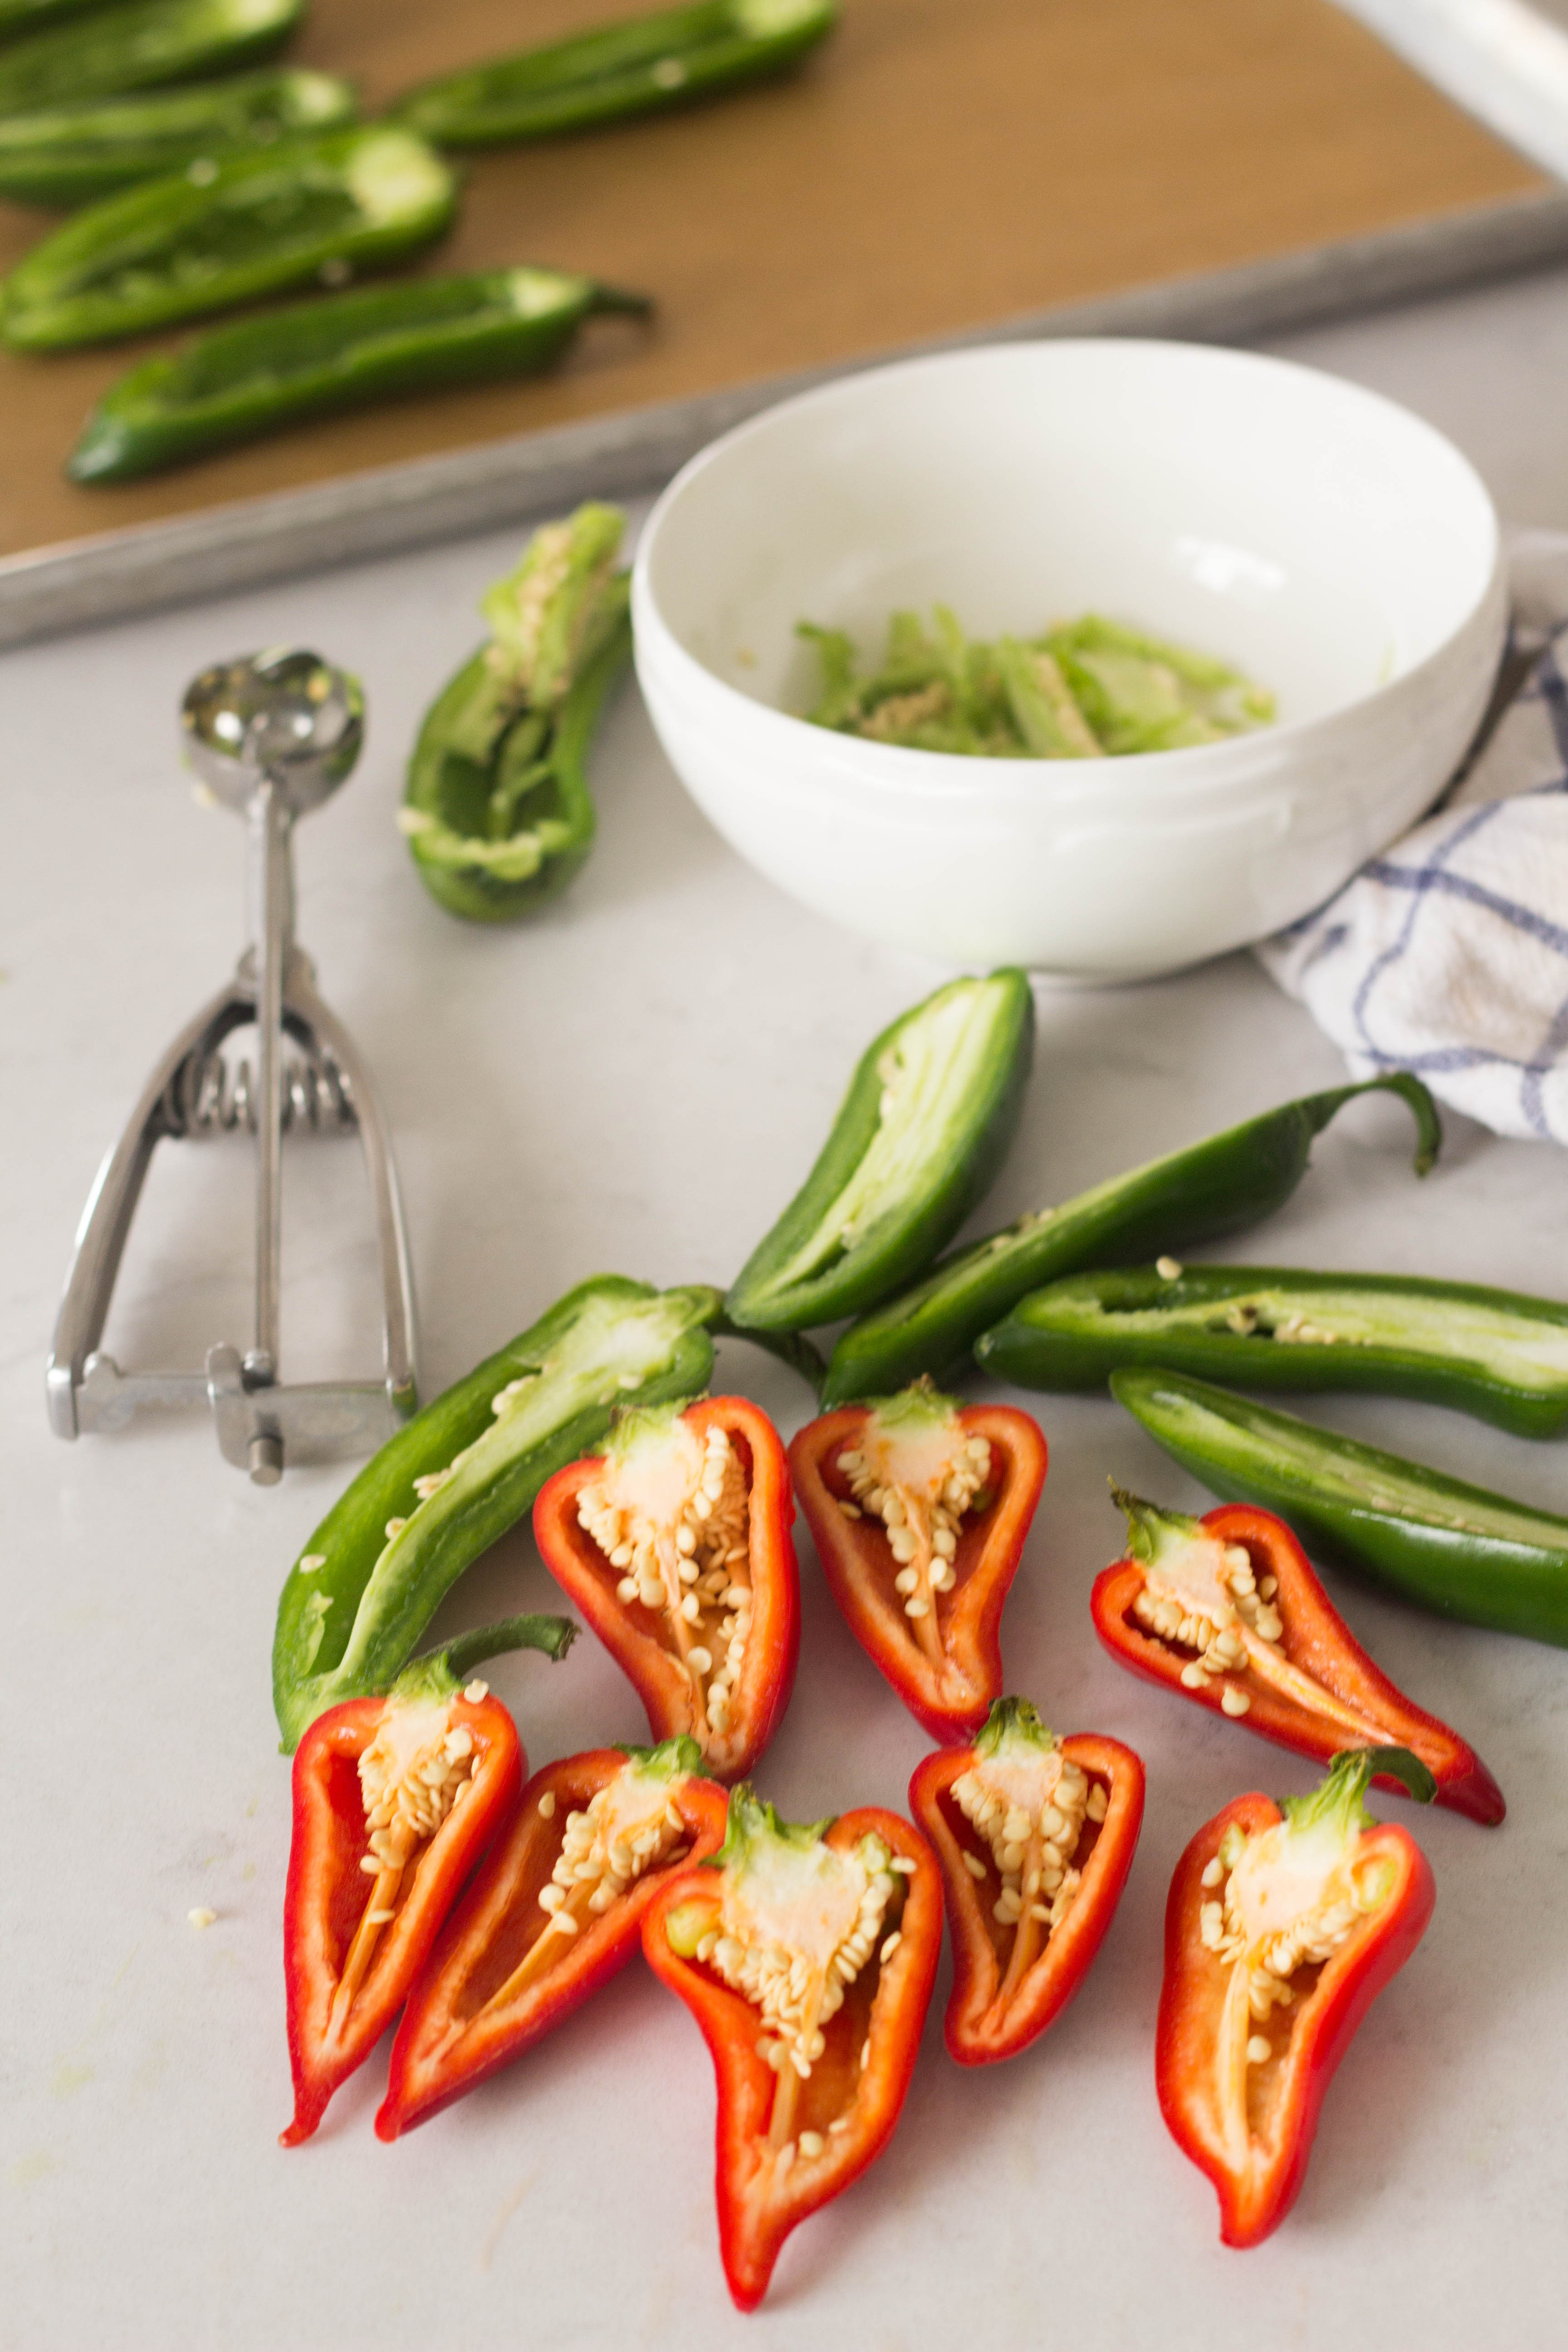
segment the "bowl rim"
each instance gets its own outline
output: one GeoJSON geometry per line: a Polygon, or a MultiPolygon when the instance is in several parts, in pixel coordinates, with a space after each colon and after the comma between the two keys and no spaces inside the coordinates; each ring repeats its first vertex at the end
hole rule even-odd
{"type": "Polygon", "coordinates": [[[662,490],[643,524],[633,563],[634,654],[639,683],[646,687],[647,636],[657,638],[657,654],[700,692],[714,694],[742,725],[808,733],[816,762],[829,757],[868,791],[937,799],[974,798],[981,792],[1037,803],[1044,785],[1058,805],[1092,793],[1101,802],[1113,775],[1125,789],[1170,781],[1224,789],[1317,749],[1349,722],[1364,720],[1374,704],[1394,707],[1401,697],[1424,694],[1431,675],[1494,604],[1506,566],[1500,520],[1489,491],[1475,466],[1449,437],[1405,405],[1330,371],[1263,352],[1170,339],[1122,337],[1037,337],[960,347],[858,368],[776,402],[716,436],[686,462],[662,490]],[[1403,428],[1438,446],[1478,501],[1490,541],[1490,560],[1479,590],[1450,631],[1414,667],[1311,717],[1271,724],[1211,743],[1109,756],[1106,760],[996,759],[881,743],[826,728],[742,691],[689,651],[661,611],[650,577],[655,546],[671,509],[697,479],[736,446],[765,433],[781,416],[836,401],[873,383],[1010,357],[1086,351],[1180,356],[1178,362],[1306,379],[1356,404],[1381,411],[1403,428]]]}

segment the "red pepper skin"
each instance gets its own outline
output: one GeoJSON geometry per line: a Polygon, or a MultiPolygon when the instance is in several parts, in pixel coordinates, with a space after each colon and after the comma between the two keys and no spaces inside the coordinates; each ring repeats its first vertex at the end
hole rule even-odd
{"type": "Polygon", "coordinates": [[[895,2128],[911,2077],[934,1980],[942,1937],[941,1874],[929,1846],[908,1822],[879,1808],[862,1808],[840,1816],[825,1834],[827,1844],[844,1849],[873,1832],[913,1865],[899,1925],[900,1942],[868,1992],[868,1967],[847,1987],[843,2005],[826,2027],[827,2050],[803,2087],[801,2120],[823,2130],[826,2141],[820,2157],[797,2157],[780,2185],[771,2183],[765,2145],[777,2076],[758,2054],[759,2012],[712,1971],[671,1951],[664,1928],[668,1915],[681,1901],[713,1893],[713,1872],[694,1868],[666,1883],[644,1916],[644,1953],[655,1974],[684,2000],[698,2022],[713,2060],[717,2085],[716,2192],[721,2257],[731,2298],[743,2312],[762,2302],[784,2242],[797,2225],[850,2185],[882,2153],[895,2128]],[[847,2131],[828,2136],[826,2126],[840,2113],[850,2118],[847,2131]],[[858,2052],[868,2038],[869,2061],[859,2070],[858,2052]]]}
{"type": "Polygon", "coordinates": [[[1254,1792],[1237,1798],[1196,1833],[1178,1863],[1168,1899],[1163,1976],[1157,2029],[1156,2077],[1162,2113],[1175,2141],[1213,2183],[1220,2199],[1222,2242],[1238,2249],[1257,2244],[1281,2223],[1301,2189],[1325,2092],[1372,2002],[1410,1958],[1428,1924],[1435,1900],[1434,1880],[1424,1853],[1403,1828],[1384,1823],[1360,1838],[1357,1853],[1368,1862],[1382,1859],[1394,1875],[1389,1896],[1324,1963],[1312,1990],[1291,2008],[1289,2046],[1243,2161],[1227,2147],[1215,2088],[1216,2035],[1227,1974],[1226,1964],[1205,1948],[1199,1930],[1203,1874],[1233,1822],[1253,1835],[1280,1821],[1280,1811],[1265,1795],[1254,1792]]]}
{"type": "Polygon", "coordinates": [[[450,1720],[471,1732],[478,1758],[469,1795],[452,1810],[417,1857],[412,1886],[380,1937],[341,2035],[328,2047],[327,2032],[339,1976],[375,1882],[359,1864],[369,1850],[358,1771],[358,1757],[373,1739],[388,1701],[380,1697],[351,1700],[318,1717],[299,1743],[292,1769],[293,1829],[284,1904],[284,1937],[289,2041],[297,2112],[279,2142],[293,2147],[313,2135],[332,2093],[365,2059],[401,2007],[462,1885],[498,1822],[516,1799],[526,1764],[516,1730],[505,1707],[489,1696],[475,1704],[458,1696],[450,1720]]]}
{"type": "Polygon", "coordinates": [[[745,1398],[715,1396],[692,1405],[679,1417],[700,1439],[717,1423],[737,1448],[747,1474],[752,1616],[730,1726],[721,1738],[699,1734],[692,1709],[689,1677],[667,1643],[659,1613],[617,1597],[618,1572],[578,1521],[577,1494],[603,1468],[602,1456],[589,1455],[558,1472],[542,1488],[533,1507],[533,1533],[544,1564],[637,1690],[656,1744],[683,1734],[700,1738],[707,1768],[726,1785],[746,1775],[764,1751],[783,1718],[793,1686],[800,1646],[798,1572],[791,1533],[794,1507],[783,1444],[769,1419],[745,1398]]]}
{"type": "Polygon", "coordinates": [[[965,1739],[978,1731],[1005,1687],[999,1638],[1002,1613],[1047,1475],[1048,1447],[1037,1423],[1019,1410],[995,1406],[965,1407],[955,1418],[963,1436],[987,1438],[992,1448],[995,1494],[984,1511],[965,1515],[958,1528],[955,1589],[936,1597],[936,1618],[947,1671],[942,1678],[914,1637],[893,1583],[897,1570],[884,1525],[870,1516],[847,1519],[838,1504],[853,1499],[849,1479],[837,1466],[838,1454],[854,1444],[872,1409],[850,1404],[807,1423],[792,1441],[788,1454],[796,1493],[830,1589],[854,1638],[928,1735],[938,1743],[965,1739]]]}
{"type": "MultiPolygon", "coordinates": [[[[1273,1575],[1279,1586],[1275,1602],[1285,1625],[1279,1647],[1286,1657],[1377,1727],[1381,1743],[1407,1747],[1428,1767],[1438,1785],[1435,1801],[1488,1826],[1501,1822],[1506,1810],[1503,1794],[1484,1762],[1446,1724],[1414,1705],[1361,1648],[1331,1601],[1291,1529],[1269,1511],[1246,1505],[1228,1505],[1207,1513],[1199,1524],[1226,1542],[1246,1548],[1258,1576],[1273,1575]]],[[[1223,1713],[1218,1687],[1190,1690],[1179,1679],[1187,1658],[1141,1626],[1131,1612],[1144,1575],[1138,1562],[1125,1558],[1101,1573],[1091,1591],[1091,1612],[1101,1644],[1128,1670],[1215,1713],[1223,1713]]],[[[1349,1744],[1372,1744],[1372,1737],[1306,1707],[1247,1670],[1225,1678],[1244,1687],[1251,1702],[1244,1726],[1300,1755],[1324,1761],[1349,1744]]],[[[1397,1780],[1380,1775],[1374,1785],[1405,1792],[1397,1780]]]]}
{"type": "Polygon", "coordinates": [[[692,1843],[679,1862],[647,1870],[613,1906],[562,1945],[558,1957],[510,2000],[482,2017],[478,2014],[537,1939],[547,1920],[537,1901],[559,1855],[567,1813],[581,1809],[626,1766],[625,1753],[612,1748],[591,1750],[551,1763],[534,1776],[438,1940],[411,1993],[392,2051],[388,2092],[375,2120],[376,2135],[386,2143],[436,2114],[546,2036],[624,1967],[637,1947],[645,1910],[671,1874],[717,1851],[725,1838],[727,1801],[718,1783],[688,1774],[671,1782],[670,1798],[688,1823],[692,1843]],[[552,1815],[541,1813],[540,1800],[553,1797],[552,1815]]]}
{"type": "Polygon", "coordinates": [[[1005,2011],[997,2011],[1008,1939],[990,1916],[991,1895],[963,1862],[966,1850],[990,1864],[990,1852],[948,1794],[952,1782],[978,1760],[973,1748],[942,1749],[921,1760],[910,1783],[910,1808],[934,1850],[940,1866],[954,1960],[954,1979],[944,2021],[945,2047],[958,2063],[975,2067],[1015,2056],[1040,2037],[1067,2006],[1094,1959],[1120,1901],[1137,1846],[1143,1814],[1145,1777],[1141,1758],[1120,1742],[1094,1735],[1077,1735],[1060,1742],[1063,1753],[1108,1791],[1107,1814],[1101,1825],[1086,1822],[1073,1862],[1082,1872],[1082,1885],[1070,1910],[1024,1975],[1005,2011]]]}

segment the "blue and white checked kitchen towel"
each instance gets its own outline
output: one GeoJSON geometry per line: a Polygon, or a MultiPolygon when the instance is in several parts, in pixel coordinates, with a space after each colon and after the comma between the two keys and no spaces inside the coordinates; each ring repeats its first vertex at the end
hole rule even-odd
{"type": "Polygon", "coordinates": [[[1535,654],[1526,683],[1476,759],[1426,821],[1365,867],[1329,903],[1257,949],[1263,964],[1286,992],[1303,1003],[1359,1076],[1397,1067],[1416,1071],[1444,1101],[1503,1135],[1568,1141],[1568,535],[1521,532],[1510,549],[1514,610],[1511,649],[1535,654]]]}

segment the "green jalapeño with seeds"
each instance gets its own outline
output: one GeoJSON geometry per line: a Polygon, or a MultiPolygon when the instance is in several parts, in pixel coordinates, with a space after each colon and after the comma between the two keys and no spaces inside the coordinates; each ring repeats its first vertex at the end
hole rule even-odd
{"type": "Polygon", "coordinates": [[[447,909],[474,922],[515,921],[558,894],[582,867],[592,847],[597,821],[586,778],[587,755],[604,709],[630,658],[629,573],[617,564],[626,520],[615,507],[591,502],[537,530],[515,570],[489,589],[480,605],[493,634],[446,686],[427,712],[411,759],[400,824],[426,889],[447,909]]]}
{"type": "Polygon", "coordinates": [[[1006,1379],[1047,1391],[1099,1387],[1119,1368],[1142,1365],[1208,1376],[1247,1388],[1370,1391],[1405,1396],[1460,1410],[1528,1437],[1553,1437],[1568,1427],[1568,1306],[1504,1291],[1422,1278],[1205,1265],[1188,1268],[1167,1257],[1155,1265],[1075,1276],[1033,1292],[985,1336],[985,1361],[1006,1379]]]}
{"type": "Polygon", "coordinates": [[[1028,975],[1005,968],[983,978],[954,981],[894,1022],[866,1049],[826,1145],[803,1188],[746,1263],[726,1299],[727,1318],[742,1328],[795,1332],[873,1306],[922,1271],[988,1189],[1016,1129],[1032,1055],[1035,1021],[1028,975]]]}
{"type": "Polygon", "coordinates": [[[403,1669],[443,1597],[470,1563],[528,1510],[548,1477],[603,1440],[621,1408],[691,1396],[707,1386],[713,1361],[708,1328],[720,1307],[719,1293],[702,1285],[665,1291],[616,1276],[601,1276],[567,1293],[545,1316],[414,1417],[363,1469],[307,1541],[280,1597],[273,1654],[274,1699],[286,1753],[327,1706],[385,1690],[403,1669]]]}
{"type": "Polygon", "coordinates": [[[1000,1355],[1008,1311],[1041,1285],[1080,1267],[1121,1264],[1148,1252],[1183,1247],[1263,1220],[1289,1197],[1306,1171],[1313,1141],[1345,1105],[1365,1094],[1390,1091],[1408,1104],[1417,1125],[1416,1174],[1425,1175],[1436,1160],[1442,1134],[1432,1096],[1416,1077],[1397,1073],[1290,1101],[1190,1146],[1100,1182],[1056,1208],[1040,1210],[943,1259],[919,1283],[852,1323],[835,1346],[822,1391],[825,1405],[889,1391],[923,1375],[940,1378],[963,1364],[972,1349],[984,1370],[1000,1355]]]}

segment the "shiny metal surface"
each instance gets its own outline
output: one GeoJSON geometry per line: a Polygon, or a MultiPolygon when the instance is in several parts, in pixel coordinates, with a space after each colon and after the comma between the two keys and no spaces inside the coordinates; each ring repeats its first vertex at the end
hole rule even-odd
{"type": "Polygon", "coordinates": [[[274,648],[212,667],[192,681],[181,708],[185,761],[220,799],[235,809],[247,810],[263,786],[284,803],[291,814],[303,814],[329,798],[353,770],[363,744],[364,705],[359,681],[304,650],[274,648]]]}
{"type": "Polygon", "coordinates": [[[357,680],[307,652],[278,648],[205,670],[187,691],[181,715],[185,757],[211,793],[246,819],[251,939],[231,980],[178,1034],[149,1078],[123,1134],[106,1157],[79,1227],[46,1378],[50,1423],[60,1437],[121,1426],[140,1407],[208,1402],[224,1454],[259,1484],[276,1484],[286,1465],[367,1454],[392,1433],[416,1404],[412,1286],[403,1215],[388,1135],[365,1068],[347,1034],[317,993],[313,966],[293,940],[292,824],[345,782],[363,743],[363,700],[357,680]],[[130,1225],[156,1143],[243,1127],[258,1138],[255,1330],[245,1354],[226,1344],[209,1349],[203,1371],[126,1371],[99,1348],[130,1225]],[[279,1383],[282,1136],[289,1129],[330,1133],[358,1129],[376,1214],[384,1306],[384,1363],[381,1380],[289,1387],[279,1383]],[[234,1030],[255,1026],[257,1065],[237,1061],[232,1078],[221,1047],[234,1030]]]}

